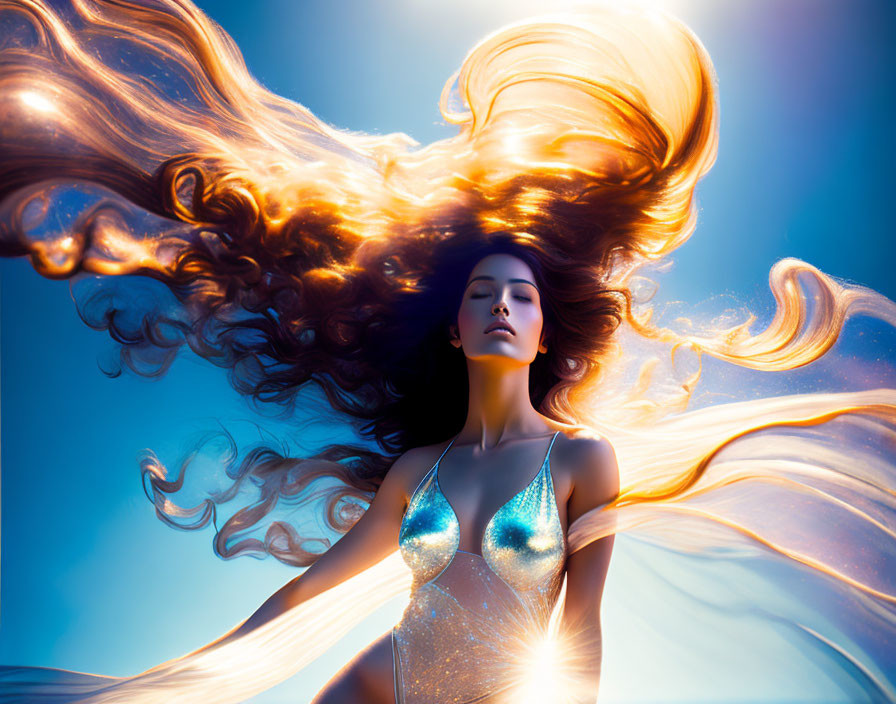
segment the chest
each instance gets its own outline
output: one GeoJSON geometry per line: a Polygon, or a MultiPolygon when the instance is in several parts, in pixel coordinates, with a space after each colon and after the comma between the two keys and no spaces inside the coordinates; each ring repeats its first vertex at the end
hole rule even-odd
{"type": "Polygon", "coordinates": [[[505,462],[483,463],[454,461],[450,464],[440,464],[434,469],[432,490],[441,494],[458,525],[460,551],[480,554],[484,536],[491,523],[510,520],[520,524],[533,523],[540,513],[554,514],[565,535],[567,525],[568,479],[562,466],[555,462],[535,467],[505,462]]]}
{"type": "Polygon", "coordinates": [[[414,572],[417,585],[435,580],[452,562],[456,553],[463,552],[481,559],[509,585],[520,592],[538,588],[549,589],[562,569],[566,552],[566,492],[557,493],[548,453],[541,464],[533,470],[530,463],[511,462],[502,467],[464,462],[461,456],[445,471],[439,460],[420,482],[412,495],[401,524],[399,546],[404,559],[414,572]]]}

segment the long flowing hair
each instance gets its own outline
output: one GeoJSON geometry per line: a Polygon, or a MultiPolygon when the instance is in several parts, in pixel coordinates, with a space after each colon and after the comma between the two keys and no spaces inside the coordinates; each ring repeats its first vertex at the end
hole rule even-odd
{"type": "MultiPolygon", "coordinates": [[[[755,508],[781,496],[841,521],[844,531],[867,535],[879,554],[894,552],[893,457],[862,451],[862,463],[810,432],[822,426],[860,453],[859,429],[892,448],[896,390],[800,394],[688,410],[705,355],[748,369],[783,371],[807,365],[831,350],[848,318],[859,312],[896,324],[896,305],[872,290],[834,278],[797,259],[780,260],[769,275],[777,309],[766,329],[753,333],[754,316],[671,326],[656,322],[643,276],[689,238],[696,224],[695,186],[716,160],[719,104],[715,73],[705,48],[685,24],[664,13],[603,7],[512,24],[479,41],[444,87],[439,109],[458,134],[422,147],[402,133],[374,136],[339,130],[255,82],[229,36],[187,0],[75,0],[63,11],[42,0],[0,2],[5,31],[0,44],[0,255],[27,257],[41,276],[76,281],[79,314],[120,343],[120,366],[145,376],[162,376],[183,347],[228,370],[232,386],[261,405],[281,407],[287,416],[311,406],[305,390],[317,387],[331,408],[369,443],[331,444],[301,459],[265,445],[228,458],[221,469],[231,484],[190,507],[176,503],[190,460],[172,474],[151,451],[143,460],[144,484],[160,518],[176,528],[197,529],[214,522],[218,508],[254,485],[258,496],[235,512],[215,534],[215,552],[222,557],[271,554],[290,565],[310,565],[331,542],[273,517],[276,505],[320,496],[328,526],[341,534],[353,525],[396,457],[411,448],[444,440],[460,428],[467,407],[466,368],[462,354],[447,343],[468,271],[487,252],[509,251],[529,262],[542,292],[549,351],[532,365],[530,392],[534,407],[560,424],[611,438],[620,460],[622,490],[615,500],[569,526],[571,551],[614,532],[660,527],[667,543],[691,550],[743,541],[815,571],[861,599],[884,633],[894,631],[896,596],[877,566],[805,539],[794,519],[757,525],[755,508]],[[137,276],[155,285],[136,292],[137,276]],[[755,491],[731,492],[748,481],[755,491]],[[727,533],[692,526],[721,525],[727,533]]],[[[218,689],[222,701],[268,686],[303,666],[295,655],[248,684],[234,680],[218,689]]],[[[892,693],[893,688],[865,651],[852,655],[871,690],[892,693]]],[[[178,680],[179,659],[151,671],[170,686],[196,687],[200,679],[178,680]]],[[[393,576],[384,578],[384,595],[404,583],[393,576]]],[[[288,616],[293,628],[305,613],[300,606],[288,616]]]]}

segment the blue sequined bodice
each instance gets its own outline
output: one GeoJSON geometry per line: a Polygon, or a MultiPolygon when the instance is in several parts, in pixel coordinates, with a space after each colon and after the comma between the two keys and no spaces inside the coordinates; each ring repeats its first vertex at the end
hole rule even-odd
{"type": "Polygon", "coordinates": [[[452,704],[487,701],[518,702],[515,690],[521,672],[531,670],[532,645],[542,640],[562,585],[567,545],[558,510],[550,468],[550,452],[558,433],[554,433],[539,471],[529,484],[498,509],[487,524],[481,543],[481,555],[460,550],[460,522],[439,484],[437,468],[452,442],[415,488],[399,529],[399,549],[414,576],[410,599],[399,624],[392,631],[395,692],[396,704],[452,704]]]}
{"type": "MultiPolygon", "coordinates": [[[[486,526],[481,545],[481,557],[502,580],[518,592],[526,592],[544,583],[562,569],[565,557],[565,536],[558,514],[550,469],[550,452],[558,433],[554,433],[540,469],[529,485],[511,498],[494,514],[486,526]]],[[[419,483],[412,496],[400,528],[399,545],[403,559],[413,572],[415,587],[434,580],[450,565],[458,551],[460,527],[456,514],[439,486],[437,467],[455,440],[452,440],[432,468],[419,483]]]]}

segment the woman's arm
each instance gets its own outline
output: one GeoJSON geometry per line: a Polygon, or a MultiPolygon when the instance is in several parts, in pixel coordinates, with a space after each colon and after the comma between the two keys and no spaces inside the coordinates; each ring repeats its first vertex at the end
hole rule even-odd
{"type": "MultiPolygon", "coordinates": [[[[567,573],[567,584],[562,624],[567,646],[573,648],[574,661],[581,664],[577,671],[576,704],[593,704],[597,699],[602,653],[600,614],[601,597],[610,561],[615,536],[611,535],[591,543],[569,555],[566,565],[567,573]]],[[[614,499],[619,494],[619,477],[617,461],[612,445],[606,438],[585,441],[581,460],[574,463],[573,491],[568,501],[568,524],[570,525],[585,513],[614,499]]]]}
{"type": "Polygon", "coordinates": [[[367,510],[353,527],[301,574],[291,580],[269,598],[244,622],[209,646],[242,636],[276,617],[293,607],[337,585],[379,562],[397,549],[399,531],[408,492],[421,464],[420,448],[402,454],[388,471],[367,510]]]}

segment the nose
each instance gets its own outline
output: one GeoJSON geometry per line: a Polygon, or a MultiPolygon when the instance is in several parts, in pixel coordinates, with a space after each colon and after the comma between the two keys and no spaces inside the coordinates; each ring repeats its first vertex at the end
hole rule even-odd
{"type": "Polygon", "coordinates": [[[492,315],[498,315],[503,312],[505,317],[509,316],[509,311],[507,305],[502,301],[493,305],[492,310],[492,315]]]}

